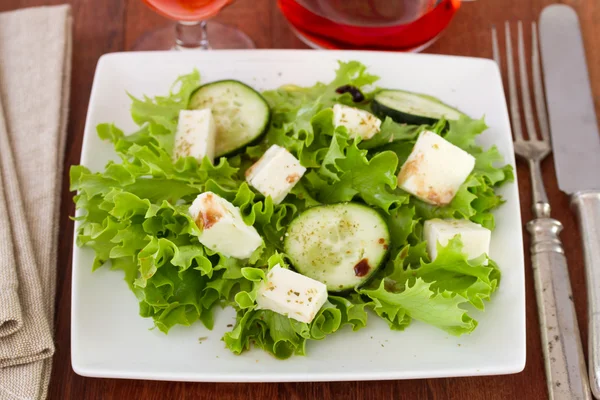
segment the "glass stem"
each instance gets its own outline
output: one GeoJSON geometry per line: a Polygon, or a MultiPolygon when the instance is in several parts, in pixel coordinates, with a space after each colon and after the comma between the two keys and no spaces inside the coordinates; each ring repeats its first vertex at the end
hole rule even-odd
{"type": "Polygon", "coordinates": [[[175,29],[176,29],[176,41],[175,50],[196,49],[206,50],[210,49],[207,32],[207,22],[203,20],[204,21],[195,21],[191,22],[181,21],[177,22],[175,29]]]}

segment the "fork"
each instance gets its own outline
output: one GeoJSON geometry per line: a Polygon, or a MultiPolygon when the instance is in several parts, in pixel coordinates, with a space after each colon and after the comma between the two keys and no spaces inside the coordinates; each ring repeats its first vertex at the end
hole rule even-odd
{"type": "MultiPolygon", "coordinates": [[[[551,209],[544,186],[540,166],[542,161],[551,151],[548,120],[542,83],[536,22],[532,22],[532,44],[531,59],[535,105],[541,136],[537,131],[530,92],[523,34],[523,23],[518,21],[518,60],[521,95],[523,106],[525,126],[529,138],[525,138],[520,114],[511,38],[510,23],[505,23],[506,56],[510,110],[514,139],[514,147],[516,155],[528,162],[533,192],[533,211],[536,218],[525,225],[531,236],[531,252],[542,344],[544,356],[549,399],[591,399],[590,390],[573,300],[567,264],[559,237],[562,227],[560,222],[550,217],[551,209]]],[[[500,68],[501,62],[496,28],[492,27],[492,42],[494,58],[500,68]]]]}

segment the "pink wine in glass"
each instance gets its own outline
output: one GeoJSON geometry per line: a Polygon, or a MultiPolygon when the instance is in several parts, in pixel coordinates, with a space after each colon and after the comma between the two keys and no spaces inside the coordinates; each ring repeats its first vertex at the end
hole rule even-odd
{"type": "Polygon", "coordinates": [[[173,20],[180,21],[196,21],[206,19],[215,15],[223,8],[233,2],[233,0],[144,0],[147,5],[158,13],[173,20]]]}

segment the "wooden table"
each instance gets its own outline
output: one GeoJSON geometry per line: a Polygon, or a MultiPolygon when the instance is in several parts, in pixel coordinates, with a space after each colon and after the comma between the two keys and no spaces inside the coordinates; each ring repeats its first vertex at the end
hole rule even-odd
{"type": "MultiPolygon", "coordinates": [[[[152,12],[139,0],[73,0],[74,44],[70,115],[62,192],[60,253],[58,265],[58,288],[56,302],[56,337],[57,347],[49,393],[51,399],[253,399],[372,399],[543,399],[547,396],[534,289],[528,250],[526,254],[527,320],[527,365],[522,373],[506,376],[396,381],[324,383],[231,384],[159,382],[84,378],[73,373],[70,362],[70,320],[71,266],[73,223],[67,218],[75,213],[68,187],[68,171],[70,166],[79,162],[86,111],[95,67],[98,59],[103,53],[128,50],[141,34],[151,29],[164,25],[168,22],[152,12]]],[[[536,19],[544,6],[559,1],[545,0],[480,0],[475,3],[465,3],[444,36],[426,52],[484,57],[491,57],[490,26],[508,20],[529,22],[536,19]]],[[[240,0],[219,15],[216,19],[239,27],[251,36],[259,48],[306,48],[293,34],[272,0],[240,0]]],[[[587,327],[585,284],[580,238],[567,196],[558,190],[553,163],[549,158],[543,165],[545,182],[553,209],[553,215],[566,226],[562,236],[571,273],[571,279],[583,343],[587,343],[587,327]]],[[[597,112],[600,116],[600,7],[599,0],[566,0],[559,2],[574,5],[581,18],[597,112]]],[[[518,164],[518,175],[523,221],[531,220],[531,192],[526,165],[518,164]]],[[[1,0],[0,11],[61,2],[65,0],[1,0]]],[[[524,233],[526,250],[529,245],[528,236],[524,233]]]]}

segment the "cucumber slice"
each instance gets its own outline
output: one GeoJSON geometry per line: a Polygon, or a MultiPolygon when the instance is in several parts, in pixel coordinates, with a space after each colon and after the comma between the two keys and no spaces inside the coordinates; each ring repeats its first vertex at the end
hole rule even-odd
{"type": "Polygon", "coordinates": [[[371,106],[374,113],[380,117],[390,116],[395,122],[419,125],[423,124],[428,125],[433,124],[443,117],[448,120],[457,120],[465,114],[458,110],[445,104],[438,99],[432,96],[399,90],[382,90],[375,95],[371,106]]]}
{"type": "Polygon", "coordinates": [[[265,99],[256,91],[242,82],[231,80],[215,81],[202,86],[191,95],[188,109],[198,109],[211,108],[217,130],[215,146],[215,157],[220,157],[233,153],[258,140],[267,130],[270,118],[270,108],[265,99]]]}
{"type": "Polygon", "coordinates": [[[339,292],[351,289],[365,283],[382,264],[387,254],[390,241],[390,235],[386,222],[378,212],[367,206],[355,203],[341,203],[314,207],[305,211],[292,221],[285,236],[284,247],[286,253],[290,258],[294,267],[299,273],[325,283],[329,292],[339,292]]]}

